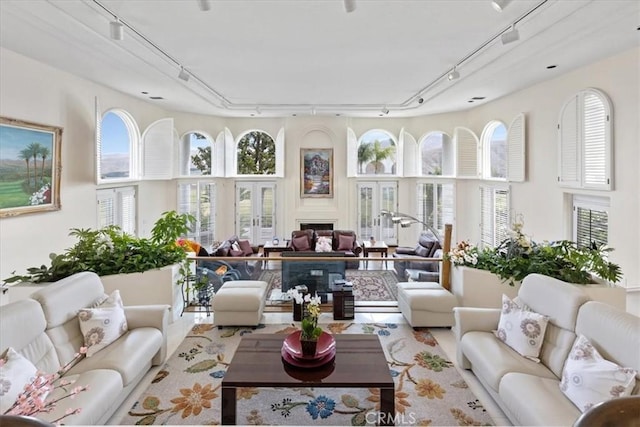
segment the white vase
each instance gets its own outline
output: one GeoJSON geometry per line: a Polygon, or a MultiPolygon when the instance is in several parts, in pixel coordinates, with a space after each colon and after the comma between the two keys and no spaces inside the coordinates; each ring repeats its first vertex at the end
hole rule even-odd
{"type": "Polygon", "coordinates": [[[513,299],[516,297],[520,286],[520,282],[516,282],[515,286],[509,285],[508,281],[504,281],[496,275],[488,271],[469,267],[459,266],[453,266],[451,272],[451,291],[458,299],[461,306],[488,308],[500,308],[502,303],[502,295],[504,294],[513,299]]]}

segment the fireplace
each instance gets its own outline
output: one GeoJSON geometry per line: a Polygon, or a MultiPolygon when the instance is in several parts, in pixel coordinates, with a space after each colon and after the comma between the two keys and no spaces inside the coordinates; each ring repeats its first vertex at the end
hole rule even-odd
{"type": "Polygon", "coordinates": [[[333,223],[300,223],[300,230],[312,229],[315,230],[333,230],[333,223]]]}

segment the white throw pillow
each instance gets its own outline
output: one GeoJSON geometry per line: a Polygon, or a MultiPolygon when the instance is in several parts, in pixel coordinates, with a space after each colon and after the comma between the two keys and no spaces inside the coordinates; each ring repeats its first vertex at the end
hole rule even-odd
{"type": "Polygon", "coordinates": [[[0,369],[0,414],[5,413],[15,402],[18,396],[24,389],[26,385],[32,382],[36,375],[37,369],[30,361],[10,347],[9,347],[1,357],[4,362],[0,369]]]}
{"type": "Polygon", "coordinates": [[[526,306],[523,307],[503,294],[502,299],[502,310],[499,322],[498,329],[495,333],[499,339],[523,356],[536,362],[540,362],[538,358],[543,342],[546,329],[548,322],[548,316],[533,312],[526,306]]]}
{"type": "Polygon", "coordinates": [[[331,244],[332,240],[330,237],[325,236],[321,236],[317,238],[316,247],[316,252],[331,252],[332,248],[331,244]]]}
{"type": "Polygon", "coordinates": [[[122,335],[127,332],[128,328],[122,302],[119,291],[115,290],[102,304],[95,308],[87,308],[79,310],[78,317],[81,331],[84,337],[84,341],[87,348],[86,356],[90,357],[118,339],[122,335]]]}
{"type": "Polygon", "coordinates": [[[583,413],[595,404],[615,398],[630,395],[636,383],[635,377],[637,373],[634,369],[621,367],[615,363],[604,359],[585,336],[578,335],[564,366],[560,387],[561,390],[583,413]]]}

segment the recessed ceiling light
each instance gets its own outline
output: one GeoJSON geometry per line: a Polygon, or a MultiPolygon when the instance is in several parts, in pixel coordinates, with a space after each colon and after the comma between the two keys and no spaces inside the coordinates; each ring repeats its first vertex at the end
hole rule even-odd
{"type": "Polygon", "coordinates": [[[147,94],[149,93],[146,91],[142,91],[141,93],[146,95],[147,94]]]}
{"type": "Polygon", "coordinates": [[[487,97],[480,96],[476,96],[471,98],[474,100],[483,100],[487,97]]]}
{"type": "Polygon", "coordinates": [[[470,103],[473,103],[474,101],[475,100],[471,99],[466,102],[470,103]]]}
{"type": "Polygon", "coordinates": [[[557,67],[557,65],[550,65],[545,68],[549,69],[553,69],[557,67]]]}
{"type": "Polygon", "coordinates": [[[150,99],[155,100],[160,100],[165,99],[161,96],[150,96],[150,99]]]}

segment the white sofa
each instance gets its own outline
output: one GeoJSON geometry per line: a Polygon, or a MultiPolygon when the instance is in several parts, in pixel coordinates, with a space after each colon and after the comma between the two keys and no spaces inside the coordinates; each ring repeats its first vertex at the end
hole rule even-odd
{"type": "MultiPolygon", "coordinates": [[[[81,360],[64,377],[76,380],[75,385],[88,385],[89,389],[80,393],[73,399],[64,399],[58,402],[53,412],[36,415],[45,420],[53,420],[61,416],[67,408],[83,408],[79,414],[64,418],[63,423],[67,425],[104,425],[152,366],[163,363],[167,354],[167,332],[169,305],[124,306],[129,331],[114,342],[92,356],[81,360]]],[[[84,343],[77,316],[79,310],[93,305],[105,297],[103,286],[99,276],[90,272],[83,272],[71,276],[49,285],[34,294],[30,298],[14,302],[0,308],[0,353],[11,347],[34,364],[39,370],[53,374],[62,366],[73,359],[74,355],[84,343]]],[[[56,389],[47,400],[53,399],[63,391],[56,389]]]]}
{"type": "MultiPolygon", "coordinates": [[[[605,359],[640,372],[640,318],[601,302],[590,301],[586,293],[578,287],[543,275],[533,274],[525,278],[518,293],[519,300],[536,312],[550,317],[539,357],[541,361],[537,363],[523,357],[498,339],[492,331],[497,329],[501,313],[501,309],[460,307],[454,309],[457,350],[457,361],[460,367],[471,370],[491,395],[514,425],[571,426],[582,413],[561,391],[559,384],[565,362],[578,333],[586,336],[605,359]]],[[[637,396],[640,386],[640,377],[636,376],[636,386],[632,393],[637,396]]]]}

